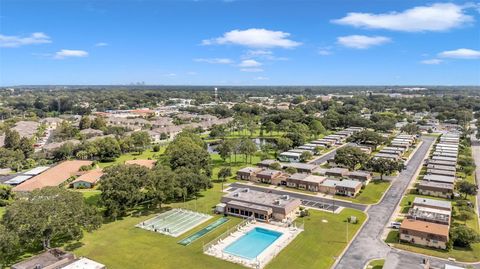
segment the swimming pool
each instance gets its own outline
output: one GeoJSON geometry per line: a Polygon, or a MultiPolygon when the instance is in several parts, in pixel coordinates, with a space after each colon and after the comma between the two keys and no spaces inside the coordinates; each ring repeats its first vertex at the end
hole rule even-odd
{"type": "Polygon", "coordinates": [[[250,231],[246,234],[242,236],[237,240],[226,247],[223,251],[226,253],[230,254],[247,259],[252,260],[262,253],[265,249],[278,239],[283,233],[257,227],[250,231]]]}

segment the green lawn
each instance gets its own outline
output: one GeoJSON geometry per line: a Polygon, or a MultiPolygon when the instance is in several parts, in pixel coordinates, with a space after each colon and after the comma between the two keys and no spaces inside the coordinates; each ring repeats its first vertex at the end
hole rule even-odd
{"type": "MultiPolygon", "coordinates": [[[[163,268],[192,268],[193,263],[195,268],[243,268],[243,267],[203,254],[202,246],[242,220],[238,218],[234,218],[229,222],[186,247],[176,243],[196,231],[201,229],[218,218],[218,216],[177,238],[162,235],[133,227],[137,224],[154,216],[150,214],[146,216],[136,217],[130,216],[118,221],[105,224],[98,230],[91,233],[86,233],[79,247],[73,252],[80,256],[85,256],[106,264],[108,268],[159,268],[159,264],[163,268]]],[[[299,220],[299,224],[305,222],[305,230],[285,249],[279,254],[267,268],[290,268],[293,261],[297,268],[329,268],[334,262],[334,256],[338,256],[345,247],[346,224],[345,220],[350,216],[356,216],[359,220],[360,224],[349,224],[349,241],[353,236],[367,216],[362,212],[345,208],[340,214],[334,214],[311,210],[311,216],[299,220]]],[[[201,193],[197,200],[190,200],[185,203],[176,203],[167,205],[163,207],[183,207],[203,212],[211,212],[213,206],[217,204],[223,194],[220,190],[221,184],[215,183],[213,188],[201,193]]],[[[95,190],[81,191],[88,202],[93,202],[98,199],[99,191],[95,190]]],[[[218,157],[212,156],[214,160],[218,157]]]]}
{"type": "Polygon", "coordinates": [[[386,181],[376,180],[377,181],[372,181],[363,189],[361,193],[354,198],[350,197],[340,196],[334,196],[337,198],[344,200],[352,201],[353,202],[363,204],[374,204],[378,202],[386,191],[390,185],[390,181],[386,181]]]}
{"type": "Polygon", "coordinates": [[[99,166],[102,168],[107,167],[112,165],[121,164],[128,160],[141,159],[156,159],[157,156],[161,155],[165,152],[166,146],[162,146],[159,152],[154,152],[150,149],[146,150],[141,154],[135,153],[129,153],[123,154],[114,161],[108,162],[99,162],[99,166]]]}
{"type": "MultiPolygon", "coordinates": [[[[278,269],[287,268],[303,269],[301,268],[330,268],[346,246],[346,238],[347,224],[346,219],[350,216],[356,216],[359,221],[359,224],[348,224],[348,238],[351,240],[367,216],[362,212],[350,209],[345,209],[339,214],[335,214],[313,210],[309,210],[311,216],[305,218],[305,230],[278,255],[266,268],[278,269]]],[[[302,223],[303,219],[299,218],[298,222],[302,223]]]]}
{"type": "Polygon", "coordinates": [[[369,269],[382,269],[384,265],[385,261],[384,259],[376,259],[378,260],[373,260],[368,264],[366,268],[369,269]]]}
{"type": "Polygon", "coordinates": [[[87,204],[92,205],[97,205],[100,199],[101,190],[91,189],[78,189],[74,191],[76,191],[81,192],[87,204]]]}

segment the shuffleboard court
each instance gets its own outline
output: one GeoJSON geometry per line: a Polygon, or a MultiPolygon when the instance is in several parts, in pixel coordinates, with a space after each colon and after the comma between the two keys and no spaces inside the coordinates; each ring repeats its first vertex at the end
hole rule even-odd
{"type": "Polygon", "coordinates": [[[193,228],[206,221],[212,217],[212,216],[205,214],[188,210],[180,209],[173,209],[158,215],[151,219],[145,221],[136,225],[137,227],[151,231],[164,234],[171,236],[176,237],[193,228]]]}
{"type": "Polygon", "coordinates": [[[229,219],[225,217],[224,217],[215,221],[207,226],[201,230],[197,232],[178,242],[180,244],[186,246],[190,244],[194,241],[198,239],[208,233],[214,230],[220,226],[228,221],[229,221],[229,219]]]}

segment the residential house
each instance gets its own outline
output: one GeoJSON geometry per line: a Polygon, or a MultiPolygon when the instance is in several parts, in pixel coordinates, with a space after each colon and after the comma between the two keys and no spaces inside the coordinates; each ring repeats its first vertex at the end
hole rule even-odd
{"type": "Polygon", "coordinates": [[[433,223],[420,220],[408,219],[404,219],[401,224],[399,231],[400,236],[400,240],[408,242],[414,244],[431,247],[443,249],[447,249],[447,244],[449,240],[449,226],[441,224],[433,223]]]}
{"type": "Polygon", "coordinates": [[[84,174],[83,174],[70,183],[70,185],[74,188],[91,188],[95,185],[97,184],[103,174],[102,170],[100,169],[96,169],[88,171],[84,174]]]}

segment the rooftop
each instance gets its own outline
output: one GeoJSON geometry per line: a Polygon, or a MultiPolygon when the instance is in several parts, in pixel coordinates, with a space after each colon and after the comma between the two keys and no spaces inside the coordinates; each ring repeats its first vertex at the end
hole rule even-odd
{"type": "Polygon", "coordinates": [[[41,188],[49,186],[58,186],[77,173],[82,166],[87,165],[91,165],[92,161],[78,160],[71,160],[69,161],[65,161],[49,169],[42,173],[19,185],[13,188],[14,191],[30,191],[41,188]]]}
{"type": "Polygon", "coordinates": [[[103,174],[102,170],[100,169],[93,169],[95,170],[91,170],[75,179],[72,183],[79,182],[88,182],[93,184],[97,182],[101,177],[103,174]]]}
{"type": "Polygon", "coordinates": [[[287,195],[282,195],[260,191],[253,190],[248,188],[239,188],[234,191],[223,196],[226,198],[230,198],[231,199],[248,203],[253,203],[265,206],[273,207],[277,207],[284,208],[292,202],[297,199],[291,197],[287,195]]]}
{"type": "Polygon", "coordinates": [[[427,198],[415,197],[413,204],[416,205],[418,205],[426,207],[433,207],[442,208],[446,209],[451,210],[451,202],[447,201],[438,200],[427,198]]]}
{"type": "Polygon", "coordinates": [[[404,219],[401,224],[401,229],[405,229],[412,230],[425,233],[439,235],[443,236],[448,237],[449,231],[449,226],[447,225],[440,224],[423,221],[410,219],[404,219]]]}

